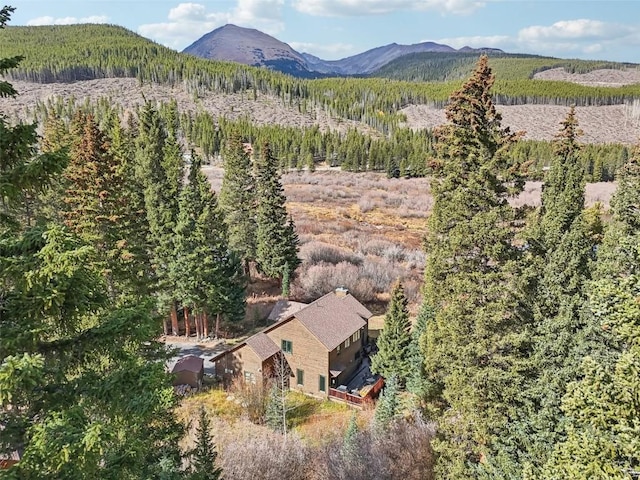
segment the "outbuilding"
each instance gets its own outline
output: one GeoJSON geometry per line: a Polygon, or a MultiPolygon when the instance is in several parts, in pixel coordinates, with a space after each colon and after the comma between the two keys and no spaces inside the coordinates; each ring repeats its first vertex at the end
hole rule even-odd
{"type": "Polygon", "coordinates": [[[175,376],[173,383],[174,386],[179,385],[188,385],[194,388],[200,388],[202,384],[204,372],[204,360],[201,358],[193,355],[189,355],[180,358],[172,369],[172,372],[175,376]]]}

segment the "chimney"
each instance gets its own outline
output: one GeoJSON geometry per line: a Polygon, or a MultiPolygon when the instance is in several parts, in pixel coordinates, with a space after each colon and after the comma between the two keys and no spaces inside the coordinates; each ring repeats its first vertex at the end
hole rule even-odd
{"type": "Polygon", "coordinates": [[[340,298],[345,297],[346,297],[349,292],[347,288],[343,287],[337,287],[335,290],[335,295],[340,298]]]}

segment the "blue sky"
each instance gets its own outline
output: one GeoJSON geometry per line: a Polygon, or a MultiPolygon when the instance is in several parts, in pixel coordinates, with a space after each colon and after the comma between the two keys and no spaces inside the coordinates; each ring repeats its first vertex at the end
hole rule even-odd
{"type": "Polygon", "coordinates": [[[80,23],[86,22],[118,24],[177,50],[181,50],[204,34],[227,23],[259,29],[289,44],[298,51],[311,53],[325,59],[338,59],[391,43],[409,44],[427,41],[445,43],[457,48],[464,46],[500,48],[508,52],[530,53],[567,58],[599,59],[640,63],[640,0],[308,0],[221,0],[188,2],[157,0],[14,0],[11,4],[17,8],[9,25],[30,25],[80,23]]]}

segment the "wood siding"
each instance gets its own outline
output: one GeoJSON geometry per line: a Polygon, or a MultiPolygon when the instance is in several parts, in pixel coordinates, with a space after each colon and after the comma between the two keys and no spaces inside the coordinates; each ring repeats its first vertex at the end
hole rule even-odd
{"type": "Polygon", "coordinates": [[[266,333],[276,345],[281,346],[282,340],[292,341],[292,352],[284,354],[292,373],[290,388],[312,395],[325,397],[328,395],[329,379],[329,371],[328,352],[322,343],[317,340],[295,317],[266,333]],[[298,385],[295,377],[297,370],[302,370],[304,374],[304,385],[298,385]],[[326,392],[319,391],[319,378],[321,374],[326,377],[326,392]]]}
{"type": "Polygon", "coordinates": [[[263,363],[251,348],[246,345],[238,349],[225,355],[214,363],[216,375],[222,377],[225,384],[229,384],[235,377],[244,378],[245,372],[253,373],[256,382],[262,378],[262,373],[263,363]]]}
{"type": "Polygon", "coordinates": [[[349,337],[349,346],[345,348],[345,342],[343,341],[340,346],[340,354],[337,348],[330,352],[329,357],[330,370],[341,370],[342,372],[337,378],[331,379],[330,386],[336,387],[346,382],[352,374],[360,365],[362,361],[362,349],[366,342],[367,334],[367,326],[360,330],[360,338],[355,342],[351,341],[352,337],[349,337]]]}

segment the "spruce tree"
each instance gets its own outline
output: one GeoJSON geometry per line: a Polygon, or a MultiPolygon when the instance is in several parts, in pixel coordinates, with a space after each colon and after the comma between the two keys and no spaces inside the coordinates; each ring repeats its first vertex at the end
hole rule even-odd
{"type": "Polygon", "coordinates": [[[261,272],[272,278],[277,278],[281,281],[286,267],[291,275],[300,263],[298,256],[298,244],[293,221],[290,217],[288,222],[285,204],[286,200],[275,160],[268,144],[264,144],[261,151],[261,155],[256,167],[256,182],[257,200],[256,261],[261,272]]]}
{"type": "Polygon", "coordinates": [[[423,302],[411,331],[411,338],[409,350],[409,375],[407,381],[407,390],[414,395],[420,402],[427,398],[429,388],[429,384],[425,367],[424,356],[421,347],[424,335],[427,330],[429,322],[433,321],[434,315],[433,309],[427,302],[423,302]]]}
{"type": "Polygon", "coordinates": [[[379,374],[386,378],[394,377],[401,388],[405,385],[410,374],[411,335],[410,331],[411,327],[407,306],[407,301],[401,281],[397,282],[394,286],[391,295],[391,299],[384,320],[384,327],[377,340],[378,351],[371,358],[371,372],[379,374]]]}
{"type": "Polygon", "coordinates": [[[358,445],[358,435],[359,431],[357,421],[357,414],[355,410],[351,416],[344,436],[341,453],[347,462],[353,462],[357,459],[358,445]]]}
{"type": "Polygon", "coordinates": [[[399,388],[400,388],[398,380],[395,376],[391,376],[385,380],[385,386],[377,402],[373,422],[374,429],[379,433],[383,433],[400,414],[399,397],[399,388]]]}
{"type": "Polygon", "coordinates": [[[501,128],[501,118],[492,101],[491,90],[494,79],[486,56],[481,56],[471,78],[451,96],[446,112],[449,123],[436,131],[436,157],[432,163],[437,173],[431,184],[434,202],[428,224],[424,296],[433,306],[436,315],[429,325],[422,345],[427,375],[434,388],[429,399],[430,407],[441,411],[439,426],[440,440],[434,444],[439,454],[438,472],[442,478],[456,479],[472,476],[480,464],[496,454],[495,440],[506,433],[508,426],[508,412],[519,389],[520,376],[518,371],[522,345],[525,340],[516,261],[519,255],[514,243],[514,212],[507,199],[522,190],[519,164],[508,160],[506,154],[515,139],[508,128],[501,128]]]}
{"type": "Polygon", "coordinates": [[[585,286],[589,279],[594,246],[590,229],[584,214],[584,173],[579,157],[580,147],[576,141],[580,132],[573,107],[569,112],[555,141],[556,156],[544,184],[541,207],[530,228],[527,240],[530,247],[527,259],[533,272],[531,285],[534,325],[531,357],[527,368],[531,378],[523,392],[523,407],[516,413],[524,418],[516,423],[520,438],[514,442],[523,467],[528,471],[535,472],[544,464],[554,445],[563,436],[561,401],[568,383],[578,379],[583,356],[598,349],[599,335],[591,317],[584,307],[587,302],[585,286]]]}
{"type": "Polygon", "coordinates": [[[274,381],[269,388],[266,406],[265,419],[266,425],[276,432],[285,434],[286,430],[286,405],[285,398],[286,392],[281,389],[277,381],[274,381]]]}
{"type": "Polygon", "coordinates": [[[245,274],[249,274],[249,264],[256,259],[256,215],[255,180],[253,175],[251,158],[246,151],[241,139],[237,134],[233,134],[227,141],[223,152],[224,164],[224,173],[220,196],[220,206],[223,212],[228,229],[230,246],[241,257],[245,270],[245,274]]]}
{"type": "MultiPolygon", "coordinates": [[[[104,278],[96,267],[96,250],[63,226],[45,222],[17,227],[15,212],[25,193],[46,188],[50,175],[61,170],[61,157],[50,155],[37,156],[35,126],[10,128],[1,120],[0,150],[3,156],[0,166],[0,186],[3,190],[0,226],[0,356],[0,424],[0,455],[21,451],[21,462],[4,471],[2,477],[51,479],[72,478],[154,478],[158,461],[163,457],[178,458],[175,446],[181,431],[171,414],[175,401],[163,365],[166,359],[162,346],[152,340],[157,332],[149,306],[142,301],[132,305],[114,305],[106,300],[104,278]]],[[[12,10],[7,7],[0,10],[0,25],[4,24],[12,10]]]]}
{"type": "Polygon", "coordinates": [[[171,266],[174,259],[175,248],[174,241],[174,233],[178,212],[178,197],[173,193],[179,190],[179,186],[182,182],[182,176],[169,175],[166,165],[172,165],[177,159],[172,157],[165,162],[165,152],[167,134],[158,111],[148,102],[139,112],[139,122],[136,146],[136,176],[144,186],[145,209],[150,235],[152,265],[155,282],[155,291],[158,302],[158,309],[162,314],[171,313],[172,333],[178,335],[178,326],[171,266]]]}
{"type": "Polygon", "coordinates": [[[569,384],[561,409],[567,419],[566,434],[556,446],[542,474],[548,479],[575,478],[605,478],[617,479],[634,478],[640,471],[640,427],[637,421],[640,407],[640,273],[640,151],[636,150],[618,176],[619,185],[611,203],[613,218],[605,233],[603,244],[599,248],[597,274],[589,285],[589,306],[601,330],[611,334],[612,338],[608,345],[608,355],[586,356],[581,371],[583,377],[569,384]]]}
{"type": "MultiPolygon", "coordinates": [[[[63,197],[64,206],[62,214],[66,224],[78,235],[96,248],[101,269],[104,273],[110,295],[113,300],[124,295],[144,296],[147,276],[149,272],[149,260],[146,254],[146,221],[142,224],[143,229],[139,231],[131,227],[139,224],[142,211],[130,202],[133,200],[129,177],[131,171],[124,162],[128,159],[123,155],[116,155],[109,138],[100,128],[92,116],[78,111],[69,129],[76,134],[70,134],[71,147],[69,153],[70,162],[64,172],[65,190],[63,197]]],[[[114,131],[116,141],[120,141],[118,131],[114,131]]]]}
{"type": "MultiPolygon", "coordinates": [[[[206,177],[201,171],[201,160],[193,154],[188,183],[181,192],[179,204],[180,210],[175,231],[175,257],[172,264],[172,277],[176,279],[177,292],[183,304],[192,309],[202,323],[202,330],[198,326],[197,335],[208,335],[208,314],[223,315],[229,320],[238,321],[244,317],[245,303],[244,277],[239,259],[230,249],[226,226],[215,195],[206,177]]],[[[218,333],[218,322],[216,322],[216,336],[218,333]]]]}
{"type": "Polygon", "coordinates": [[[190,455],[191,459],[191,472],[189,476],[189,480],[219,480],[222,476],[222,469],[216,465],[217,453],[216,448],[211,433],[211,428],[209,418],[204,408],[201,405],[198,425],[196,429],[196,444],[190,455]]]}

